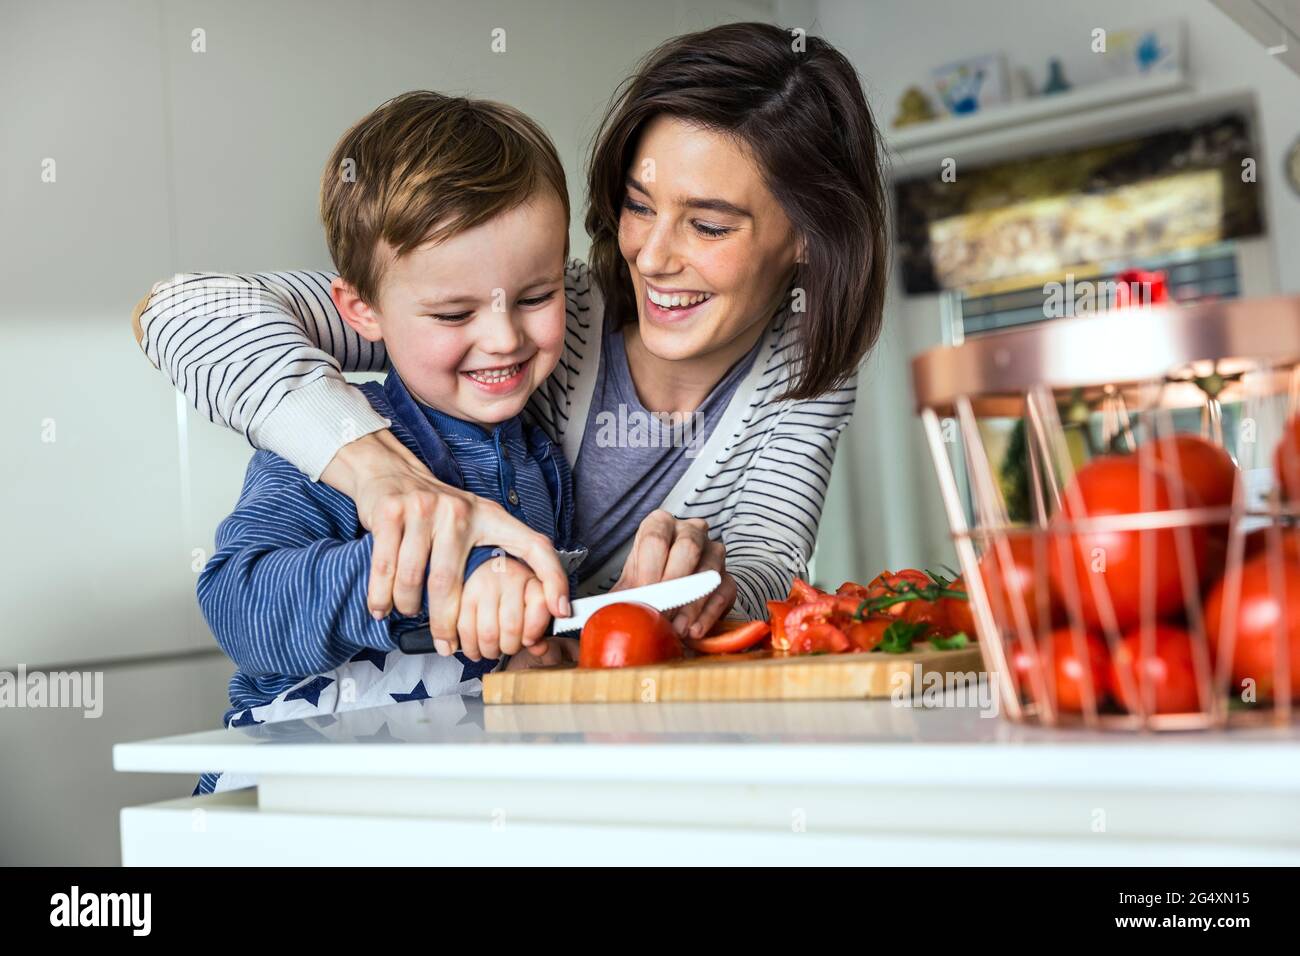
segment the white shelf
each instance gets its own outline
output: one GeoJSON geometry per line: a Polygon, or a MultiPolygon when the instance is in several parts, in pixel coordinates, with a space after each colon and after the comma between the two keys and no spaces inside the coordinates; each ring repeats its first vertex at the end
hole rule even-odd
{"type": "Polygon", "coordinates": [[[979,164],[1143,134],[1181,122],[1192,122],[1235,109],[1251,109],[1254,95],[1248,90],[1207,94],[1195,90],[1184,72],[1099,83],[1062,93],[989,108],[987,112],[939,120],[887,133],[886,147],[896,179],[934,170],[936,174],[944,160],[951,158],[961,164],[979,164]]]}
{"type": "Polygon", "coordinates": [[[1151,76],[1138,76],[1084,86],[1061,92],[994,106],[967,116],[952,116],[901,128],[889,136],[891,146],[900,153],[931,142],[971,136],[1004,127],[1024,125],[1042,119],[1083,112],[1117,103],[1167,94],[1188,87],[1188,78],[1181,70],[1151,76]]]}

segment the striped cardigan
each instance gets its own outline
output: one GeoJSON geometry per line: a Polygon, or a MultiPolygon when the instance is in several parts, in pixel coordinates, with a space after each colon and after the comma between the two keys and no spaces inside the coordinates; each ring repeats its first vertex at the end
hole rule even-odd
{"type": "MultiPolygon", "coordinates": [[[[204,416],[242,432],[253,446],[274,451],[315,480],[343,443],[389,425],[340,372],[379,372],[389,367],[383,345],[362,340],[340,317],[328,293],[333,273],[181,274],[156,286],[136,316],[142,349],[204,416]]],[[[794,374],[799,322],[788,308],[772,318],[755,361],[706,441],[661,507],[681,519],[700,518],[708,522],[711,537],[725,543],[727,568],[737,584],[736,612],[748,617],[766,616],[765,601],[785,597],[794,577],[807,575],[838,440],[855,407],[856,378],[810,401],[774,400],[794,374]]],[[[573,261],[566,271],[567,320],[564,352],[555,372],[530,399],[529,414],[574,463],[578,458],[599,367],[604,305],[584,263],[573,261]]],[[[578,586],[580,595],[605,591],[616,582],[631,545],[630,539],[578,586]]]]}

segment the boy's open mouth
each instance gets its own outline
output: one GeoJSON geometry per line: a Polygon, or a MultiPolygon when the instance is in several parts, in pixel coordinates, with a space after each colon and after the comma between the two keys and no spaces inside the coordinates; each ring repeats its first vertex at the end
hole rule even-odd
{"type": "Polygon", "coordinates": [[[460,373],[481,389],[496,394],[508,393],[523,383],[525,370],[531,361],[531,357],[525,361],[506,366],[464,371],[460,373]]]}

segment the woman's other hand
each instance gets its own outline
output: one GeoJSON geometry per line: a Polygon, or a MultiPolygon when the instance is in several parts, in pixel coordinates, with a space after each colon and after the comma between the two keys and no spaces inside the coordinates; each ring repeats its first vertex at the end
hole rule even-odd
{"type": "Polygon", "coordinates": [[[667,614],[678,635],[696,637],[706,634],[716,621],[730,610],[736,598],[736,584],[725,569],[725,545],[709,538],[707,522],[701,519],[679,519],[663,509],[648,514],[640,525],[619,579],[611,590],[616,591],[672,579],[707,570],[717,570],[723,578],[718,588],[708,596],[667,614]]]}

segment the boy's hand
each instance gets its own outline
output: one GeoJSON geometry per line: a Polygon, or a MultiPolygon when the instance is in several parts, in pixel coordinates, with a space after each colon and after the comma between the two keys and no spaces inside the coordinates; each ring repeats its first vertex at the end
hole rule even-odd
{"type": "Polygon", "coordinates": [[[579,639],[564,637],[554,637],[542,642],[540,641],[529,649],[530,653],[516,655],[510,659],[505,669],[509,671],[553,666],[568,663],[576,663],[579,656],[579,639]],[[534,653],[541,647],[540,653],[534,653]]]}
{"type": "MultiPolygon", "coordinates": [[[[482,658],[497,659],[502,654],[516,655],[526,646],[538,656],[546,652],[544,637],[551,617],[542,583],[529,567],[516,560],[500,555],[487,560],[475,570],[464,586],[458,622],[458,634],[461,651],[469,658],[476,661],[482,658]]],[[[444,641],[435,641],[439,653],[451,654],[454,649],[444,641]]]]}

